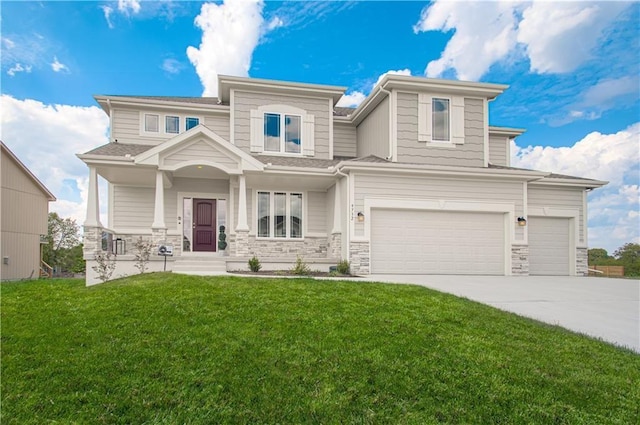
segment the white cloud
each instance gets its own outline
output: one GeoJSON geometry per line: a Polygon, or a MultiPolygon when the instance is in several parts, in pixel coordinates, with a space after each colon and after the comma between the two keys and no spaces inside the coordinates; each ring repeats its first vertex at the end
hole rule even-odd
{"type": "MultiPolygon", "coordinates": [[[[351,93],[343,95],[340,99],[336,104],[336,106],[343,107],[357,107],[368,95],[361,91],[352,91],[351,93]]],[[[379,76],[376,81],[371,88],[372,90],[383,79],[385,75],[391,74],[398,75],[405,75],[410,76],[412,72],[408,69],[403,69],[401,70],[391,70],[384,73],[379,76]]]]}
{"type": "Polygon", "coordinates": [[[15,42],[12,40],[8,38],[4,37],[2,37],[1,40],[3,46],[7,49],[11,49],[15,47],[15,42]]]}
{"type": "Polygon", "coordinates": [[[16,73],[22,72],[29,73],[33,70],[31,65],[24,66],[19,63],[17,63],[7,71],[7,74],[13,77],[14,75],[15,77],[16,73]]]}
{"type": "Polygon", "coordinates": [[[58,58],[54,56],[54,60],[51,64],[51,67],[54,72],[69,71],[69,68],[64,64],[60,62],[59,62],[58,58]]]}
{"type": "Polygon", "coordinates": [[[269,22],[266,27],[267,31],[271,31],[280,27],[284,26],[284,22],[280,17],[276,16],[274,16],[269,22]]]}
{"type": "Polygon", "coordinates": [[[129,15],[130,12],[133,12],[133,15],[139,13],[141,9],[140,0],[118,0],[118,10],[124,14],[129,15]]]}
{"type": "Polygon", "coordinates": [[[113,30],[114,26],[111,20],[111,15],[113,11],[111,7],[104,5],[100,6],[99,6],[103,11],[105,19],[107,22],[109,28],[113,30]]]}
{"type": "Polygon", "coordinates": [[[218,74],[227,74],[239,76],[247,76],[250,68],[253,51],[258,44],[264,22],[262,15],[263,2],[259,0],[226,0],[221,4],[206,3],[202,5],[201,12],[195,19],[195,23],[203,32],[201,42],[198,48],[191,46],[187,47],[187,55],[190,61],[194,66],[204,88],[203,96],[217,96],[218,74]]]}
{"type": "Polygon", "coordinates": [[[439,77],[452,70],[459,79],[476,81],[481,78],[493,64],[508,59],[511,55],[523,53],[529,60],[531,71],[539,73],[559,73],[572,71],[588,59],[603,32],[630,2],[555,2],[545,1],[523,2],[454,2],[436,1],[423,9],[420,19],[414,27],[414,32],[437,31],[455,31],[438,60],[429,61],[425,73],[428,77],[439,77]]]}
{"type": "MultiPolygon", "coordinates": [[[[83,223],[86,212],[86,201],[88,178],[88,170],[85,164],[74,155],[85,152],[107,142],[108,117],[99,107],[83,107],[64,105],[47,105],[32,99],[19,100],[7,95],[1,95],[0,102],[2,112],[0,133],[3,141],[18,157],[45,185],[58,198],[57,202],[51,204],[50,210],[58,212],[61,216],[76,219],[79,224],[83,223]],[[70,185],[80,189],[80,194],[71,192],[70,185]]],[[[106,214],[106,189],[103,185],[100,190],[102,212],[106,214]]]]}
{"type": "Polygon", "coordinates": [[[166,72],[170,74],[179,74],[185,67],[185,65],[179,61],[175,59],[171,58],[168,58],[163,61],[161,68],[166,72]]]}
{"type": "Polygon", "coordinates": [[[512,166],[609,181],[608,185],[589,193],[589,246],[604,248],[611,252],[627,242],[640,240],[640,201],[638,189],[640,182],[640,123],[636,123],[623,130],[613,134],[590,133],[571,147],[552,147],[530,146],[521,148],[512,143],[512,166]]]}

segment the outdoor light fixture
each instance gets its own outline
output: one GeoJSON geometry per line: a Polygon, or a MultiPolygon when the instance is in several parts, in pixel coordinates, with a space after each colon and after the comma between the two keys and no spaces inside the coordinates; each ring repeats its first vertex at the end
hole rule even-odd
{"type": "Polygon", "coordinates": [[[517,220],[519,226],[526,226],[527,220],[523,217],[518,217],[517,220]]]}
{"type": "Polygon", "coordinates": [[[358,222],[364,222],[365,218],[364,214],[362,212],[358,212],[357,214],[357,218],[358,222]]]}

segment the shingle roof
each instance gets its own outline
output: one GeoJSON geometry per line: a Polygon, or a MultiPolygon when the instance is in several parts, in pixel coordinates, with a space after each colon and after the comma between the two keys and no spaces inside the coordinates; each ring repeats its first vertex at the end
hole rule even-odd
{"type": "Polygon", "coordinates": [[[219,99],[216,97],[197,97],[175,96],[161,96],[119,95],[110,95],[107,97],[116,98],[130,98],[150,100],[158,101],[177,102],[191,103],[198,104],[203,104],[218,105],[219,99]]]}
{"type": "MultiPolygon", "coordinates": [[[[579,177],[573,176],[554,173],[551,173],[544,177],[546,178],[557,179],[569,179],[585,181],[596,182],[597,180],[579,177]]],[[[538,170],[532,170],[520,168],[511,167],[489,164],[488,168],[500,169],[520,171],[540,171],[538,170]]]]}
{"type": "Polygon", "coordinates": [[[147,145],[129,144],[117,143],[113,142],[115,143],[110,143],[100,146],[85,153],[86,154],[96,155],[115,156],[123,156],[129,155],[134,156],[144,152],[154,147],[154,146],[147,145]]]}
{"type": "Polygon", "coordinates": [[[350,115],[354,112],[356,108],[346,107],[334,107],[334,116],[341,116],[345,117],[350,115]]]}

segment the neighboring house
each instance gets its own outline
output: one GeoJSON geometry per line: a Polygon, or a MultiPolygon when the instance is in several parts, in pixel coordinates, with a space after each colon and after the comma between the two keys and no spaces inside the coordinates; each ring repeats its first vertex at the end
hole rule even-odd
{"type": "Polygon", "coordinates": [[[40,277],[41,263],[41,244],[46,242],[48,222],[48,202],[57,200],[52,194],[4,144],[0,141],[1,184],[0,207],[0,232],[1,236],[0,251],[1,264],[0,273],[0,280],[14,280],[36,278],[40,277]]]}
{"type": "MultiPolygon", "coordinates": [[[[123,96],[95,96],[111,120],[111,142],[78,156],[90,167],[89,203],[85,225],[85,254],[90,270],[104,234],[121,241],[117,275],[132,273],[133,243],[138,237],[173,246],[174,255],[165,267],[178,271],[215,269],[246,269],[248,259],[255,254],[266,268],[290,268],[298,255],[316,269],[327,269],[341,259],[349,260],[353,274],[409,273],[413,274],[562,275],[587,275],[587,192],[607,182],[510,167],[510,142],[525,130],[489,126],[489,102],[508,88],[504,85],[386,75],[357,109],[335,107],[346,89],[342,87],[219,76],[219,98],[123,96]],[[104,227],[99,218],[98,175],[108,180],[108,222],[104,227]],[[224,255],[203,253],[216,252],[220,226],[225,225],[228,244],[224,255]]],[[[96,283],[96,277],[87,272],[87,284],[96,283]]],[[[161,262],[155,261],[152,270],[161,269],[161,262]]]]}

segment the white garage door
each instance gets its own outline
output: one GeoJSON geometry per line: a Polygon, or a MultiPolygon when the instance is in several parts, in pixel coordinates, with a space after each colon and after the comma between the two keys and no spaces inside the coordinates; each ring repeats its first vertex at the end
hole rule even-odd
{"type": "Polygon", "coordinates": [[[528,222],[529,256],[529,271],[530,275],[570,275],[570,222],[568,218],[546,217],[529,217],[528,222]]]}
{"type": "Polygon", "coordinates": [[[471,274],[504,275],[505,253],[504,214],[494,213],[457,212],[373,209],[371,215],[371,273],[414,274],[471,274]]]}

